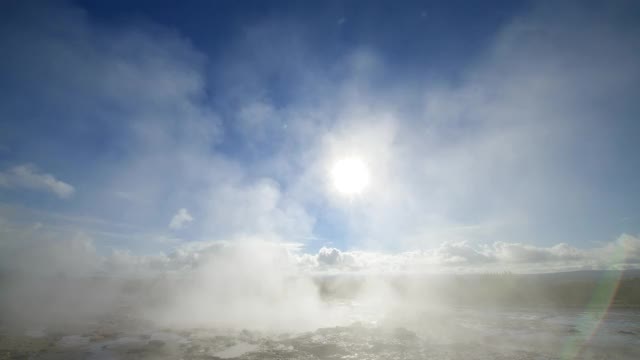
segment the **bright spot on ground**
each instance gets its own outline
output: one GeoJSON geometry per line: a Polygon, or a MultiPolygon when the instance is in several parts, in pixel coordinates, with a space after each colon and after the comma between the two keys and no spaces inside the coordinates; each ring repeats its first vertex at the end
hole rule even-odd
{"type": "Polygon", "coordinates": [[[338,160],[333,166],[331,170],[331,176],[333,184],[338,192],[345,195],[353,195],[361,193],[368,185],[370,179],[369,170],[365,162],[355,156],[338,160]]]}

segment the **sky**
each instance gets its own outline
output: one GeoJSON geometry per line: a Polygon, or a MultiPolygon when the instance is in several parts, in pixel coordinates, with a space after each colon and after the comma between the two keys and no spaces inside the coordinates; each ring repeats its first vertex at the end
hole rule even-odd
{"type": "Polygon", "coordinates": [[[573,2],[483,1],[348,1],[307,2],[217,1],[63,1],[37,2],[3,1],[0,7],[0,261],[3,269],[84,272],[132,270],[192,268],[207,253],[225,257],[222,247],[270,254],[272,246],[303,271],[434,271],[438,272],[509,271],[529,272],[640,267],[640,158],[638,150],[640,102],[640,6],[632,1],[573,2]],[[335,177],[367,178],[355,191],[342,192],[335,177]],[[335,171],[346,158],[364,171],[335,171]]]}

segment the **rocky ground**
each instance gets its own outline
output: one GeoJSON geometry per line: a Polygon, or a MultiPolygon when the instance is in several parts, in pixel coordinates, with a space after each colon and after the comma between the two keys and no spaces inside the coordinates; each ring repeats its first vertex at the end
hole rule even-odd
{"type": "MultiPolygon", "coordinates": [[[[354,324],[346,327],[324,328],[304,333],[271,335],[245,330],[233,332],[225,332],[200,329],[176,331],[165,329],[148,332],[120,332],[105,328],[75,335],[34,331],[20,335],[5,333],[0,337],[0,359],[204,359],[417,359],[560,359],[562,356],[546,353],[543,348],[538,351],[504,346],[502,341],[489,337],[472,341],[455,341],[448,344],[430,341],[405,328],[384,328],[354,324]]],[[[578,357],[586,359],[607,359],[634,358],[634,349],[617,349],[615,354],[610,351],[585,351],[578,357]]],[[[569,330],[565,336],[573,336],[569,330]]]]}
{"type": "Polygon", "coordinates": [[[422,340],[414,333],[403,328],[387,331],[355,325],[347,327],[325,328],[312,332],[295,335],[284,334],[272,336],[246,331],[223,335],[204,330],[173,332],[165,330],[147,334],[128,334],[97,331],[80,335],[36,334],[18,336],[5,334],[0,339],[0,359],[195,359],[382,359],[466,359],[470,356],[495,359],[541,359],[535,354],[524,351],[507,351],[498,348],[492,349],[488,346],[479,347],[473,344],[459,344],[448,346],[430,344],[422,340]]]}
{"type": "Polygon", "coordinates": [[[216,359],[400,359],[520,359],[524,360],[563,359],[640,359],[640,326],[637,313],[621,313],[598,325],[598,331],[592,336],[593,324],[584,321],[584,317],[576,315],[569,316],[546,313],[499,313],[458,311],[456,315],[448,314],[417,316],[411,320],[376,322],[355,322],[348,326],[326,327],[307,332],[285,333],[272,333],[244,330],[162,328],[147,322],[137,321],[126,317],[105,319],[92,325],[58,327],[53,330],[35,327],[0,327],[0,359],[216,359]]]}

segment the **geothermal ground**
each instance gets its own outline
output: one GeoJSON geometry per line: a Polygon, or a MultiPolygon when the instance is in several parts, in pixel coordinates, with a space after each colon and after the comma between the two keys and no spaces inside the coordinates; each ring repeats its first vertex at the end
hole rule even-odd
{"type": "MultiPolygon", "coordinates": [[[[311,331],[274,333],[262,331],[195,328],[187,329],[157,328],[151,323],[126,317],[107,319],[88,327],[48,330],[44,328],[4,329],[0,338],[0,359],[524,359],[637,359],[640,354],[640,311],[625,309],[610,310],[601,320],[597,312],[566,310],[486,310],[460,308],[420,314],[404,319],[383,317],[356,322],[343,326],[320,328],[311,331]]],[[[350,309],[357,312],[357,305],[350,304],[350,309]]]]}

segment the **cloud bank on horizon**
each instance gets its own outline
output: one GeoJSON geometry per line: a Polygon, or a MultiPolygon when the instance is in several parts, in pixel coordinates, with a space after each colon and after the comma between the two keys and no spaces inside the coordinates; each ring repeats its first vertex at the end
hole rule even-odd
{"type": "Polygon", "coordinates": [[[522,3],[517,6],[497,3],[480,10],[488,16],[470,16],[479,9],[408,3],[389,13],[383,3],[299,7],[276,3],[272,12],[232,6],[185,10],[191,20],[150,9],[103,8],[77,2],[26,5],[16,1],[3,4],[0,29],[0,130],[0,251],[3,269],[92,273],[142,273],[193,269],[244,244],[253,244],[255,253],[266,247],[297,271],[413,272],[544,271],[579,269],[634,268],[640,266],[640,158],[637,154],[640,73],[639,6],[624,2],[581,4],[522,3]],[[345,158],[366,165],[366,186],[346,196],[332,184],[332,169],[345,158]],[[220,22],[196,17],[196,12],[209,13],[220,22]]]}

